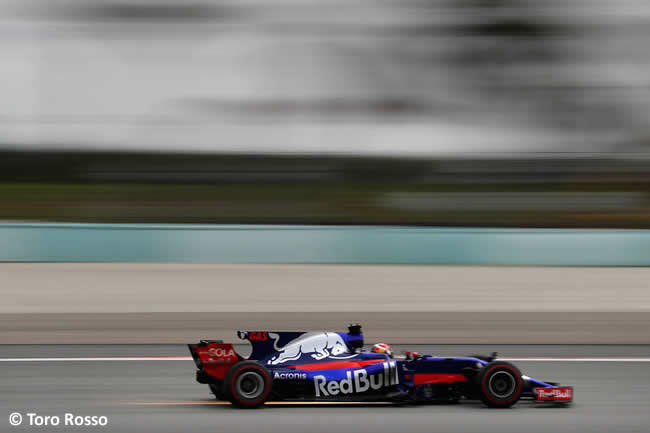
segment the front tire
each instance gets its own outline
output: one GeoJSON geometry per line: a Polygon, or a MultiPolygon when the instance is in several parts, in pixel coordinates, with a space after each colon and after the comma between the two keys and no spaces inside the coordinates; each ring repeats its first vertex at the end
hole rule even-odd
{"type": "Polygon", "coordinates": [[[479,375],[478,380],[482,400],[488,407],[497,408],[506,408],[515,404],[519,399],[523,390],[523,381],[519,369],[510,363],[502,361],[495,361],[484,366],[479,375]]]}
{"type": "Polygon", "coordinates": [[[272,383],[271,375],[263,365],[254,361],[243,361],[234,365],[228,372],[225,377],[223,395],[234,405],[241,408],[255,408],[264,404],[270,395],[272,383]]]}

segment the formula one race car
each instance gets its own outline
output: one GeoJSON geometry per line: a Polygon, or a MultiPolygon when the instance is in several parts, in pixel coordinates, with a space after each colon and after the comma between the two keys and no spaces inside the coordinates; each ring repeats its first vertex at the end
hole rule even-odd
{"type": "Polygon", "coordinates": [[[515,365],[496,359],[496,352],[487,358],[482,356],[446,358],[410,353],[404,358],[394,359],[391,354],[362,351],[364,342],[360,324],[349,325],[348,332],[294,332],[238,331],[239,338],[251,342],[253,352],[246,360],[237,353],[233,345],[214,340],[204,340],[197,344],[190,344],[189,348],[197,367],[196,378],[199,383],[207,384],[218,399],[226,400],[239,407],[250,408],[261,406],[267,401],[317,401],[456,402],[460,400],[481,400],[489,407],[501,408],[510,407],[521,399],[567,403],[573,400],[573,387],[559,387],[556,383],[539,381],[523,375],[515,365]]]}

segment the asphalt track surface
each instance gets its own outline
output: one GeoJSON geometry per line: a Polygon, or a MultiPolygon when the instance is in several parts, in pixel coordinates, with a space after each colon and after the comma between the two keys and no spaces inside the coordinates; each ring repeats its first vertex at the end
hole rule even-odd
{"type": "Polygon", "coordinates": [[[544,380],[554,380],[575,386],[575,403],[568,408],[522,402],[509,410],[488,409],[477,403],[469,402],[453,405],[412,406],[378,405],[271,405],[255,410],[238,410],[212,399],[206,386],[194,382],[194,366],[183,346],[175,345],[136,346],[132,345],[6,345],[0,347],[0,432],[83,432],[87,431],[108,432],[297,432],[496,432],[627,432],[642,433],[650,431],[650,346],[545,346],[418,346],[413,348],[422,352],[440,355],[464,355],[498,350],[503,358],[514,358],[524,374],[544,380]],[[101,427],[28,426],[26,412],[64,417],[65,414],[107,416],[109,426],[101,427]],[[14,412],[23,414],[23,424],[17,428],[9,425],[9,414],[14,412]],[[150,359],[132,360],[139,357],[154,357],[150,359]],[[69,358],[85,358],[73,362],[69,358]],[[530,358],[546,360],[525,361],[530,358]],[[36,361],[32,358],[51,358],[36,361]]]}
{"type": "Polygon", "coordinates": [[[339,329],[347,323],[363,323],[366,342],[387,341],[406,344],[448,343],[453,344],[507,343],[526,344],[650,344],[650,268],[596,268],[507,266],[331,265],[203,264],[130,263],[0,263],[0,344],[124,344],[143,343],[176,344],[200,338],[232,339],[235,329],[339,329]]]}

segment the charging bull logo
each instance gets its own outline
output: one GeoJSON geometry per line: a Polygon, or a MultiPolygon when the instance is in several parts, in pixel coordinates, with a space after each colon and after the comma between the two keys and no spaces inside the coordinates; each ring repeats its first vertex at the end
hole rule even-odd
{"type": "Polygon", "coordinates": [[[352,371],[347,371],[345,379],[331,381],[327,381],[326,377],[322,375],[318,375],[314,376],[315,397],[319,397],[323,396],[327,397],[332,395],[361,393],[369,391],[375,391],[385,387],[397,385],[399,382],[396,365],[396,361],[382,362],[383,370],[376,374],[369,374],[366,369],[359,369],[352,371]]]}
{"type": "Polygon", "coordinates": [[[335,333],[326,332],[299,338],[301,339],[290,343],[283,347],[278,347],[277,343],[279,339],[279,335],[274,333],[269,333],[269,337],[274,340],[274,348],[279,353],[266,362],[270,365],[278,365],[289,361],[298,360],[303,355],[311,355],[312,358],[319,360],[329,357],[336,357],[344,354],[348,354],[348,349],[346,344],[341,336],[335,333]]]}

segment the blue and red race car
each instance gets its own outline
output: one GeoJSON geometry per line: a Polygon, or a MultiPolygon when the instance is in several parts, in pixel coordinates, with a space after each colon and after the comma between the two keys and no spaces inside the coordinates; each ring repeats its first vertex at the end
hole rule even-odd
{"type": "Polygon", "coordinates": [[[318,401],[455,402],[462,400],[481,400],[489,407],[501,408],[510,407],[521,399],[567,403],[573,401],[573,388],[538,380],[522,375],[518,368],[510,363],[498,360],[495,353],[489,357],[439,357],[409,353],[404,358],[396,359],[390,354],[363,351],[364,342],[360,324],[348,326],[348,332],[296,332],[238,331],[239,338],[251,342],[253,353],[246,359],[238,354],[233,345],[215,340],[203,340],[198,344],[190,344],[189,348],[197,367],[196,378],[199,383],[208,384],[216,397],[243,408],[259,407],[267,401],[318,401]]]}

